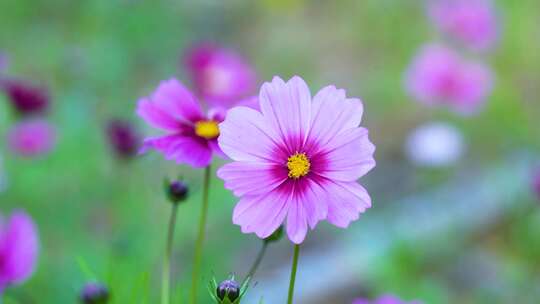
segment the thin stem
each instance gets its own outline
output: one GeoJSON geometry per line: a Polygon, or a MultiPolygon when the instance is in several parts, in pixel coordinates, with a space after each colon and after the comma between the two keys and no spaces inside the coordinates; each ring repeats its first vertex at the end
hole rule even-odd
{"type": "Polygon", "coordinates": [[[256,259],[250,269],[244,281],[248,279],[248,278],[252,278],[257,270],[265,254],[268,244],[269,243],[263,240],[263,244],[258,254],[256,259]]]}
{"type": "Polygon", "coordinates": [[[209,194],[210,178],[211,167],[210,165],[206,167],[204,175],[204,180],[202,198],[202,206],[199,223],[199,228],[196,243],[194,259],[192,277],[191,297],[190,304],[197,304],[197,295],[199,276],[201,260],[202,258],[203,246],[205,235],[206,224],[208,209],[208,198],[209,194]]]}
{"type": "Polygon", "coordinates": [[[167,240],[165,255],[163,266],[162,277],[162,291],[161,304],[170,304],[170,287],[171,265],[171,260],[173,247],[174,233],[176,223],[178,204],[174,203],[173,202],[171,212],[168,229],[167,240]]]}
{"type": "Polygon", "coordinates": [[[300,246],[299,244],[295,244],[294,250],[293,261],[291,271],[289,288],[288,295],[288,304],[292,304],[293,302],[294,291],[296,276],[298,262],[300,246]]]}

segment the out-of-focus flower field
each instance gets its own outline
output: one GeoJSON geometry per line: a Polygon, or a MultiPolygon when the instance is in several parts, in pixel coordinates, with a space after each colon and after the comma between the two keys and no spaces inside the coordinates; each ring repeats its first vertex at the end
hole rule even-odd
{"type": "MultiPolygon", "coordinates": [[[[0,193],[1,228],[12,213],[22,209],[34,220],[39,239],[39,252],[35,272],[25,283],[5,289],[5,303],[76,303],[86,282],[103,282],[112,294],[109,303],[159,303],[162,265],[170,207],[163,189],[163,180],[181,177],[189,188],[188,199],[179,205],[172,264],[172,303],[187,303],[203,188],[203,170],[165,159],[155,144],[144,153],[138,153],[142,139],[159,134],[136,113],[139,99],[151,95],[161,82],[175,77],[208,102],[217,96],[194,89],[200,85],[188,58],[195,45],[212,45],[229,51],[243,60],[256,84],[241,97],[246,105],[275,74],[286,80],[298,74],[307,82],[313,95],[328,83],[345,89],[348,98],[360,98],[365,106],[361,125],[369,130],[369,137],[375,146],[376,167],[360,180],[371,196],[372,206],[345,230],[322,222],[306,236],[299,263],[295,303],[324,304],[352,303],[356,299],[394,295],[405,300],[426,303],[540,303],[540,53],[540,4],[539,0],[493,1],[496,33],[469,49],[445,31],[446,22],[422,1],[385,0],[343,1],[274,0],[251,1],[41,0],[1,0],[0,5],[0,193]],[[14,104],[15,95],[34,104],[14,104]]],[[[199,303],[213,303],[205,287],[214,276],[222,281],[232,272],[243,278],[262,245],[256,234],[243,234],[231,220],[237,199],[214,172],[229,160],[213,157],[207,229],[198,294],[199,303]]],[[[285,236],[269,248],[241,303],[285,303],[292,253],[291,241],[285,236]]],[[[0,243],[0,293],[2,287],[2,247],[0,243]]]]}

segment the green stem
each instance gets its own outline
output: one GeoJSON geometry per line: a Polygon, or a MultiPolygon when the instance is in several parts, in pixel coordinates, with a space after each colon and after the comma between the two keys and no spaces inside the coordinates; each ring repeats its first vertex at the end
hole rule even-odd
{"type": "Polygon", "coordinates": [[[300,246],[299,244],[295,244],[294,250],[293,261],[291,271],[289,288],[288,295],[288,304],[292,304],[293,303],[294,289],[295,284],[296,276],[298,261],[300,246]]]}
{"type": "Polygon", "coordinates": [[[169,222],[167,240],[165,255],[163,266],[162,277],[162,291],[161,304],[170,304],[170,287],[171,265],[171,260],[173,247],[174,233],[176,223],[178,204],[173,203],[169,222]]]}
{"type": "Polygon", "coordinates": [[[265,254],[268,244],[269,243],[263,240],[263,244],[259,252],[255,261],[251,267],[244,281],[248,279],[251,279],[257,270],[265,254]]]}
{"type": "Polygon", "coordinates": [[[203,246],[205,235],[206,224],[208,209],[208,198],[209,194],[210,178],[211,167],[210,165],[206,167],[204,175],[204,180],[202,198],[202,206],[199,223],[198,235],[196,243],[194,259],[192,277],[191,297],[190,304],[197,304],[197,295],[199,276],[201,260],[202,258],[203,246]]]}

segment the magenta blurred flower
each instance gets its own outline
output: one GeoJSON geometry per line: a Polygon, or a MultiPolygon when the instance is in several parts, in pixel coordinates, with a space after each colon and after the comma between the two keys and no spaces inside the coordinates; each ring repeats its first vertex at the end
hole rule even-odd
{"type": "Polygon", "coordinates": [[[56,139],[56,134],[54,129],[46,120],[32,119],[24,120],[14,125],[9,132],[8,137],[8,142],[12,151],[22,156],[31,157],[42,155],[48,153],[54,146],[56,139]]]}
{"type": "Polygon", "coordinates": [[[107,135],[109,143],[118,158],[127,159],[134,157],[136,155],[139,148],[140,142],[139,134],[137,132],[135,128],[130,122],[117,119],[115,119],[110,121],[107,127],[107,135]]]}
{"type": "Polygon", "coordinates": [[[21,284],[31,276],[36,265],[39,248],[37,232],[36,228],[32,220],[25,212],[17,211],[12,214],[8,222],[4,222],[0,217],[0,295],[6,287],[21,284]]]}
{"type": "Polygon", "coordinates": [[[413,301],[407,302],[409,301],[403,301],[396,297],[392,295],[384,295],[375,300],[359,299],[354,300],[352,304],[419,304],[422,302],[417,301],[413,301]]]}
{"type": "Polygon", "coordinates": [[[217,139],[220,133],[218,125],[225,118],[225,110],[218,108],[210,109],[206,115],[203,112],[201,106],[191,92],[175,79],[162,82],[153,94],[138,101],[137,114],[146,121],[149,125],[167,132],[167,135],[145,139],[142,151],[149,149],[155,149],[162,153],[166,159],[174,160],[178,163],[184,163],[196,167],[204,167],[210,165],[213,153],[223,155],[217,143],[217,139]]]}
{"type": "Polygon", "coordinates": [[[428,14],[439,30],[473,49],[484,50],[493,46],[497,39],[499,28],[497,15],[491,0],[431,0],[428,4],[428,14]]]}
{"type": "Polygon", "coordinates": [[[417,56],[414,60],[406,73],[405,86],[410,95],[421,102],[430,105],[445,105],[463,114],[470,114],[475,112],[482,106],[492,89],[492,74],[489,68],[479,63],[467,62],[452,50],[440,45],[430,44],[422,48],[417,56]]]}
{"type": "Polygon", "coordinates": [[[366,190],[357,183],[357,179],[365,174],[375,166],[373,155],[375,148],[368,138],[368,129],[359,127],[363,111],[363,105],[359,99],[347,98],[344,91],[331,86],[325,87],[312,98],[309,88],[301,78],[294,77],[286,83],[278,77],[262,86],[259,97],[261,112],[247,107],[237,107],[230,110],[224,122],[220,124],[221,135],[218,140],[221,148],[234,162],[227,164],[218,170],[218,176],[225,181],[225,187],[241,198],[234,210],[233,222],[241,227],[243,233],[256,233],[259,238],[268,238],[286,219],[287,233],[291,241],[298,244],[304,241],[309,226],[312,230],[320,220],[326,220],[339,227],[345,228],[371,205],[371,199],[366,190]]]}
{"type": "Polygon", "coordinates": [[[42,114],[46,112],[49,106],[49,96],[47,90],[41,87],[35,86],[25,81],[13,80],[4,80],[1,84],[3,91],[4,91],[16,112],[22,115],[38,114],[42,114]]]}
{"type": "Polygon", "coordinates": [[[252,67],[238,54],[230,50],[220,48],[210,44],[201,44],[193,47],[187,52],[185,60],[190,76],[193,81],[197,94],[212,106],[219,106],[227,108],[254,93],[256,82],[256,75],[252,67]]]}

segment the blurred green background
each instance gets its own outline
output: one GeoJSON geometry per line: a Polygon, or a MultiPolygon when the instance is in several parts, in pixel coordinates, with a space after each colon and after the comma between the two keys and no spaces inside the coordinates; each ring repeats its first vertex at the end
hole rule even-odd
{"type": "MultiPolygon", "coordinates": [[[[393,226],[394,214],[415,213],[398,202],[405,198],[411,200],[435,189],[447,205],[468,193],[444,190],[445,185],[492,175],[516,183],[514,195],[505,195],[505,187],[486,187],[486,193],[504,201],[504,209],[489,221],[461,231],[450,223],[446,232],[426,229],[427,238],[403,239],[392,233],[382,234],[391,244],[367,265],[345,274],[348,284],[337,284],[329,277],[315,298],[300,292],[298,303],[350,303],[355,296],[391,293],[429,303],[538,303],[540,275],[540,214],[525,175],[538,158],[540,147],[540,2],[536,0],[497,1],[503,28],[498,48],[486,58],[497,75],[495,89],[482,113],[465,119],[443,109],[429,109],[412,101],[402,89],[403,72],[422,43],[441,39],[426,19],[422,1],[383,0],[303,1],[234,1],[22,0],[1,0],[0,5],[0,49],[10,57],[9,74],[48,86],[52,96],[52,110],[48,118],[58,129],[58,145],[46,158],[24,159],[8,153],[3,140],[0,144],[9,188],[0,195],[1,212],[5,214],[16,208],[24,208],[36,219],[42,245],[38,270],[28,283],[8,291],[20,303],[74,303],[81,286],[93,278],[107,283],[112,288],[112,303],[156,303],[159,298],[159,279],[169,207],[162,192],[162,178],[182,175],[191,186],[191,198],[180,208],[174,258],[176,282],[175,304],[187,298],[194,240],[199,209],[202,172],[167,162],[157,152],[122,163],[113,156],[104,134],[106,122],[115,116],[135,121],[142,133],[150,133],[133,112],[138,98],[147,94],[162,80],[174,76],[189,82],[180,60],[182,52],[196,41],[213,41],[243,53],[258,71],[260,83],[277,74],[285,78],[298,74],[308,82],[313,92],[330,83],[346,89],[349,96],[361,96],[365,106],[364,125],[370,129],[370,137],[377,146],[377,168],[362,180],[373,197],[374,206],[346,231],[323,224],[310,234],[304,252],[306,256],[328,253],[336,242],[349,244],[350,256],[376,245],[349,237],[353,231],[375,237],[381,232],[360,228],[364,219],[377,219],[380,227],[393,226]],[[450,122],[463,132],[469,149],[459,164],[445,169],[416,169],[404,158],[402,146],[409,130],[431,119],[450,122]],[[473,263],[491,261],[486,272],[476,272],[473,263]],[[453,271],[470,269],[473,274],[464,274],[472,283],[466,283],[453,271]]],[[[211,205],[204,261],[205,281],[213,275],[222,280],[232,271],[244,275],[261,244],[254,235],[244,235],[230,221],[235,199],[215,177],[211,188],[211,205]]],[[[264,283],[276,280],[275,269],[289,267],[292,246],[285,240],[271,248],[259,274],[260,282],[253,288],[256,295],[287,291],[266,290],[264,283]]],[[[2,137],[15,118],[3,99],[0,105],[0,130],[2,137]]],[[[326,273],[315,271],[309,257],[300,272],[314,276],[306,279],[324,283],[326,273]]],[[[341,264],[340,258],[322,257],[319,262],[341,264]]],[[[201,287],[201,303],[211,303],[201,287]]],[[[471,212],[481,215],[472,202],[471,212]]],[[[224,162],[216,159],[214,169],[224,162]]]]}

